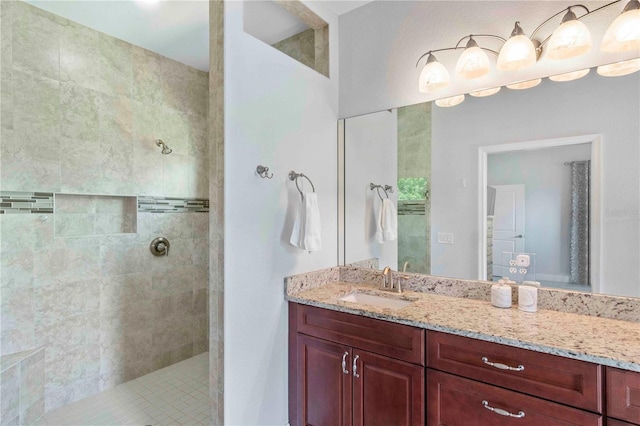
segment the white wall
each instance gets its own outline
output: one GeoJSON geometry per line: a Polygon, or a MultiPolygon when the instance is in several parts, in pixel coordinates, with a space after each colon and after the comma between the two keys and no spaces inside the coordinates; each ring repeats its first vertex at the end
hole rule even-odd
{"type": "Polygon", "coordinates": [[[376,216],[382,204],[377,192],[370,189],[370,183],[381,185],[392,185],[394,192],[388,195],[397,204],[397,110],[393,109],[350,119],[345,124],[345,162],[351,166],[345,169],[345,197],[346,201],[345,228],[345,242],[346,264],[372,258],[378,258],[380,267],[389,266],[395,269],[397,263],[397,240],[381,243],[375,242],[376,216]]]}
{"type": "Polygon", "coordinates": [[[487,181],[489,186],[498,185],[525,184],[525,207],[524,252],[536,253],[536,276],[538,280],[569,281],[571,202],[571,168],[563,163],[571,161],[590,160],[591,143],[527,151],[521,151],[487,155],[487,181]]]}
{"type": "MultiPolygon", "coordinates": [[[[531,34],[538,25],[554,14],[576,2],[567,0],[539,1],[392,1],[378,0],[340,16],[341,35],[340,40],[340,117],[348,117],[428,101],[485,88],[591,67],[601,64],[635,57],[638,53],[633,51],[622,54],[603,54],[598,47],[606,28],[621,13],[626,1],[589,16],[588,23],[594,44],[592,51],[569,61],[552,61],[543,55],[538,63],[530,68],[516,73],[491,71],[487,76],[472,80],[461,80],[454,77],[450,86],[434,94],[423,94],[418,91],[418,78],[426,60],[422,59],[418,68],[415,63],[426,51],[454,46],[460,38],[472,33],[494,34],[507,38],[518,20],[526,34],[531,34]]],[[[436,53],[439,61],[453,74],[460,50],[436,53]]],[[[502,45],[498,40],[477,38],[479,45],[498,51],[502,45]]],[[[561,18],[544,26],[535,37],[543,39],[550,34],[561,18]]],[[[582,3],[592,10],[603,5],[602,1],[587,1],[582,3]]],[[[496,56],[489,54],[490,61],[495,64],[496,56]]]]}
{"type": "Polygon", "coordinates": [[[638,74],[614,78],[604,78],[592,73],[583,79],[568,83],[554,83],[546,80],[538,87],[524,91],[503,91],[489,98],[470,98],[455,108],[433,108],[432,159],[432,239],[439,232],[455,232],[454,245],[433,245],[432,274],[477,279],[478,209],[478,147],[505,143],[540,140],[590,134],[602,134],[602,257],[601,292],[621,295],[640,296],[640,242],[639,238],[640,220],[638,214],[640,203],[640,124],[638,120],[640,113],[640,81],[638,74]],[[464,178],[468,186],[461,185],[464,178]]]}
{"type": "Polygon", "coordinates": [[[283,293],[283,278],[288,275],[334,266],[337,262],[337,206],[336,127],[338,104],[337,18],[321,10],[321,5],[312,3],[308,6],[330,24],[331,80],[243,32],[243,2],[225,2],[225,202],[224,379],[225,423],[231,425],[284,425],[288,422],[287,407],[287,352],[288,312],[283,293]],[[287,241],[293,222],[293,206],[301,201],[294,184],[286,176],[290,170],[307,174],[316,186],[322,217],[322,251],[310,254],[290,246],[287,241]],[[273,180],[259,178],[254,171],[258,164],[267,165],[274,174],[273,180]]]}

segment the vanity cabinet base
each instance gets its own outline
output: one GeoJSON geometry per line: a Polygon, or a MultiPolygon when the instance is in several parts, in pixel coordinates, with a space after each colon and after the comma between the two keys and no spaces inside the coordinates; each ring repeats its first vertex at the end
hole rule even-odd
{"type": "Polygon", "coordinates": [[[291,367],[289,378],[289,418],[292,426],[425,426],[425,367],[419,364],[424,362],[424,331],[411,327],[303,305],[290,304],[289,362],[291,367]],[[400,359],[388,356],[387,353],[396,353],[400,359]],[[416,360],[416,363],[407,362],[406,359],[416,360]],[[382,331],[374,333],[378,327],[382,331]]]}
{"type": "Polygon", "coordinates": [[[603,426],[602,416],[505,389],[434,370],[427,369],[427,425],[432,426],[458,426],[462,425],[487,426],[554,426],[558,425],[603,426]]]}

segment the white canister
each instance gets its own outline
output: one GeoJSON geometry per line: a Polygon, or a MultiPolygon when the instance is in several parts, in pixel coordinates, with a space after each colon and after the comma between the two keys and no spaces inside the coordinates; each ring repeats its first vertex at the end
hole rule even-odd
{"type": "Polygon", "coordinates": [[[523,281],[523,283],[522,284],[526,286],[538,287],[542,287],[541,286],[540,282],[534,281],[523,281]]]}
{"type": "Polygon", "coordinates": [[[510,308],[512,303],[512,289],[510,285],[500,284],[494,284],[491,288],[491,304],[496,307],[501,308],[510,308]]]}
{"type": "Polygon", "coordinates": [[[537,296],[538,288],[536,287],[521,285],[518,289],[518,306],[519,310],[526,312],[537,312],[537,296]]]}

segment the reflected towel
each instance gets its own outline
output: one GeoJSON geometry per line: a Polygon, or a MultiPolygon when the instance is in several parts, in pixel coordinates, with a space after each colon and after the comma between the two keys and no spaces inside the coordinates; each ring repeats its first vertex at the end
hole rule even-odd
{"type": "Polygon", "coordinates": [[[321,225],[317,194],[312,192],[303,194],[303,201],[297,212],[290,240],[290,244],[310,252],[319,251],[321,248],[321,225]]]}
{"type": "Polygon", "coordinates": [[[393,202],[388,199],[384,199],[381,204],[376,220],[376,230],[375,239],[378,243],[382,243],[386,241],[394,241],[397,237],[397,213],[393,202]]]}

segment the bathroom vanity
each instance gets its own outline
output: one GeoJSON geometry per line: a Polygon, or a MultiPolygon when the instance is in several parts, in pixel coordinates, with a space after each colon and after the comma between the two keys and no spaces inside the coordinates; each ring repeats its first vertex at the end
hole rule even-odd
{"type": "Polygon", "coordinates": [[[289,409],[291,425],[627,425],[640,424],[640,326],[636,323],[550,311],[531,314],[512,309],[495,309],[483,301],[412,292],[397,295],[380,291],[370,286],[338,282],[289,294],[289,409]],[[410,306],[396,310],[341,301],[343,295],[358,292],[412,301],[410,306]]]}

